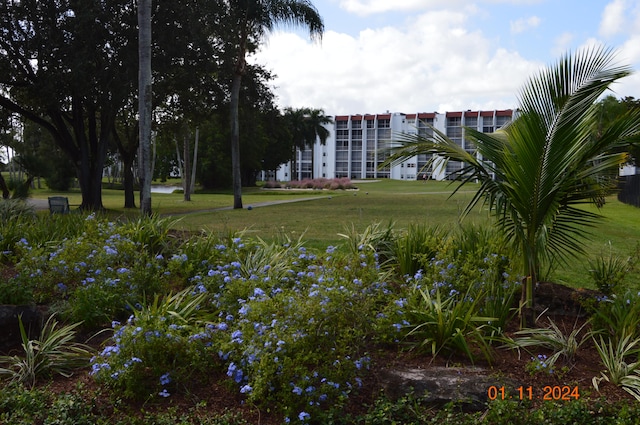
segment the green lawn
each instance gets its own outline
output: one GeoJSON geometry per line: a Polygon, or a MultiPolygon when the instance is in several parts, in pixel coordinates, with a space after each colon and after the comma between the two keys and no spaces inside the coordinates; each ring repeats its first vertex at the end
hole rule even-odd
{"type": "MultiPolygon", "coordinates": [[[[295,239],[303,235],[308,246],[320,248],[340,243],[343,239],[338,235],[353,227],[360,231],[376,221],[385,226],[392,222],[396,229],[406,228],[411,222],[445,226],[458,226],[461,212],[473,195],[474,185],[466,185],[462,191],[450,197],[454,186],[446,182],[434,182],[382,180],[357,182],[358,191],[265,190],[258,188],[245,188],[243,192],[244,210],[232,210],[233,198],[230,192],[194,194],[191,202],[184,202],[182,194],[152,194],[153,209],[155,213],[174,216],[179,220],[174,224],[177,229],[196,231],[205,230],[222,234],[245,230],[247,234],[269,240],[283,236],[295,239]],[[259,207],[262,202],[307,199],[312,200],[259,207]]],[[[606,219],[591,231],[593,237],[585,242],[585,248],[590,255],[612,252],[622,256],[631,255],[640,239],[640,210],[617,201],[615,197],[610,197],[601,212],[606,219]]],[[[567,264],[558,266],[548,277],[556,281],[579,287],[591,287],[586,257],[579,257],[567,264]]],[[[104,189],[103,201],[111,216],[138,217],[139,211],[123,209],[123,191],[104,189]]],[[[478,208],[465,218],[465,223],[492,225],[486,209],[478,208]]],[[[78,204],[81,198],[78,191],[61,194],[69,197],[72,204],[78,204]]],[[[635,287],[640,287],[640,273],[635,272],[627,281],[635,287]]],[[[32,197],[43,198],[56,194],[47,190],[36,190],[32,197]]],[[[596,207],[587,206],[591,211],[596,207]]]]}

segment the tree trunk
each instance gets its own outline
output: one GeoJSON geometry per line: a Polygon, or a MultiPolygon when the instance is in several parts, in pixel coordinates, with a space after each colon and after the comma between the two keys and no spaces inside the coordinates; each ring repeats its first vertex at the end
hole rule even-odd
{"type": "Polygon", "coordinates": [[[139,50],[139,137],[141,148],[141,156],[140,160],[141,174],[141,211],[143,215],[149,216],[152,214],[151,201],[151,153],[150,155],[151,139],[152,103],[151,58],[151,22],[152,0],[138,0],[139,50]]]}
{"type": "Polygon", "coordinates": [[[135,202],[134,179],[133,167],[134,161],[134,155],[122,155],[124,171],[123,169],[123,183],[125,199],[124,208],[136,208],[135,202]]]}
{"type": "Polygon", "coordinates": [[[82,195],[82,201],[80,207],[81,210],[86,211],[101,211],[104,209],[101,198],[102,182],[102,166],[104,163],[104,156],[101,161],[97,159],[90,164],[88,159],[83,160],[79,168],[78,179],[82,195]]]}
{"type": "Polygon", "coordinates": [[[184,201],[191,201],[190,195],[191,193],[190,177],[191,171],[190,156],[190,136],[186,135],[184,138],[184,142],[183,146],[184,152],[183,151],[184,164],[182,177],[184,201]]]}
{"type": "Polygon", "coordinates": [[[8,199],[10,196],[10,192],[7,185],[5,180],[1,173],[0,174],[0,188],[2,191],[2,198],[4,199],[8,199]]]}
{"type": "Polygon", "coordinates": [[[231,142],[232,176],[232,183],[234,199],[233,209],[242,209],[242,190],[241,173],[240,152],[239,129],[239,96],[242,74],[237,71],[233,78],[231,94],[231,112],[231,142]]]}
{"type": "Polygon", "coordinates": [[[192,191],[194,190],[196,177],[197,159],[198,152],[199,134],[199,129],[200,128],[196,127],[195,140],[194,152],[192,165],[191,166],[192,170],[191,175],[191,181],[190,186],[192,191]]]}

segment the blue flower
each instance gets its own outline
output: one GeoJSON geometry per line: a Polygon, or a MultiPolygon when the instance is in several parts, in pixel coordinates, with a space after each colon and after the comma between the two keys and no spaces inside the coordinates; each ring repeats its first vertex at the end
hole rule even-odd
{"type": "Polygon", "coordinates": [[[234,342],[240,344],[243,342],[242,335],[243,337],[242,331],[238,330],[237,330],[233,332],[231,336],[232,338],[232,342],[234,342]]]}
{"type": "Polygon", "coordinates": [[[244,394],[249,393],[252,391],[252,387],[250,385],[246,384],[240,390],[240,392],[244,394]]]}
{"type": "Polygon", "coordinates": [[[306,412],[302,411],[298,416],[299,420],[301,421],[305,421],[309,419],[310,419],[310,414],[306,412]]]}
{"type": "Polygon", "coordinates": [[[157,394],[160,396],[166,398],[170,396],[170,392],[169,394],[166,389],[164,389],[159,393],[157,394]]]}
{"type": "Polygon", "coordinates": [[[170,383],[171,381],[170,375],[168,372],[160,376],[159,380],[161,385],[164,386],[170,383]]]}
{"type": "Polygon", "coordinates": [[[302,388],[298,387],[299,386],[294,386],[293,390],[292,391],[293,393],[297,395],[301,395],[303,391],[302,388]]]}

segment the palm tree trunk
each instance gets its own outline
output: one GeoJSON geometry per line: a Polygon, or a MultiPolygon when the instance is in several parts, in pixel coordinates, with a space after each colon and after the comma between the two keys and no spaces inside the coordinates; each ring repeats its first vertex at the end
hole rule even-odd
{"type": "Polygon", "coordinates": [[[183,189],[183,197],[184,201],[191,201],[191,191],[190,176],[191,172],[190,155],[190,136],[188,133],[184,138],[183,148],[184,150],[183,156],[184,160],[184,164],[182,177],[183,189]]]}
{"type": "Polygon", "coordinates": [[[193,161],[191,165],[192,170],[191,175],[191,184],[190,182],[191,191],[193,191],[195,186],[196,174],[198,155],[199,133],[199,129],[200,128],[196,127],[195,138],[193,161]]]}
{"type": "Polygon", "coordinates": [[[522,281],[522,290],[520,304],[520,312],[521,328],[531,327],[535,325],[534,294],[535,287],[538,282],[538,274],[539,268],[537,261],[536,248],[534,247],[525,246],[523,249],[523,259],[524,269],[526,273],[526,277],[522,281]]]}
{"type": "Polygon", "coordinates": [[[239,95],[240,91],[242,74],[240,72],[236,72],[233,77],[230,102],[231,126],[231,142],[232,176],[232,182],[234,201],[233,209],[242,209],[242,189],[241,174],[240,153],[239,130],[239,95]]]}
{"type": "Polygon", "coordinates": [[[141,179],[142,183],[141,190],[141,211],[143,215],[151,216],[152,212],[151,203],[151,154],[150,150],[151,140],[152,96],[151,83],[151,22],[152,0],[139,0],[138,7],[139,42],[139,119],[140,123],[139,128],[139,136],[141,147],[141,179]]]}

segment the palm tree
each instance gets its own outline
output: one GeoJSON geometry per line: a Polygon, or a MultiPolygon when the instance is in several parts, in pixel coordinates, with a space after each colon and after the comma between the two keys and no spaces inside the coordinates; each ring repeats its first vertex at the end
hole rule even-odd
{"type": "Polygon", "coordinates": [[[580,204],[591,202],[602,205],[603,197],[615,182],[619,165],[628,157],[618,149],[640,132],[640,113],[631,111],[596,137],[592,130],[598,119],[596,100],[614,82],[630,74],[631,68],[614,64],[615,52],[604,47],[596,47],[563,56],[557,63],[529,79],[519,94],[520,110],[516,120],[493,134],[486,134],[467,128],[465,134],[476,142],[477,155],[470,154],[434,128],[434,139],[425,139],[416,135],[404,135],[386,164],[394,163],[421,153],[435,154],[444,160],[464,161],[465,165],[458,175],[462,185],[472,181],[480,182],[480,188],[465,210],[466,215],[481,199],[488,205],[498,224],[522,258],[522,269],[525,277],[521,302],[523,325],[533,317],[533,291],[538,280],[542,262],[567,259],[583,252],[580,239],[588,236],[587,227],[592,225],[602,216],[579,208],[580,204]]]}
{"type": "MultiPolygon", "coordinates": [[[[333,123],[331,118],[325,115],[323,109],[301,108],[295,108],[287,107],[284,112],[285,122],[289,129],[291,135],[292,161],[292,166],[291,179],[296,181],[299,177],[297,174],[297,152],[306,148],[313,148],[317,139],[324,145],[329,136],[329,132],[323,125],[333,123]]],[[[312,171],[314,158],[312,153],[312,171]]]]}
{"type": "Polygon", "coordinates": [[[324,125],[333,123],[333,121],[330,117],[326,116],[323,109],[309,109],[307,117],[306,115],[306,120],[308,131],[308,135],[305,141],[304,149],[308,147],[312,149],[311,162],[312,177],[313,179],[314,161],[315,157],[313,154],[313,148],[317,139],[318,139],[322,145],[325,145],[330,133],[324,125]]]}
{"type": "Polygon", "coordinates": [[[250,43],[257,43],[278,24],[306,26],[312,39],[320,39],[324,31],[324,23],[318,12],[311,2],[307,0],[232,0],[228,1],[230,22],[234,22],[234,35],[235,61],[231,88],[230,103],[231,138],[232,170],[234,201],[234,209],[242,208],[239,130],[239,123],[238,110],[241,81],[246,69],[246,57],[250,43]]]}
{"type": "Polygon", "coordinates": [[[141,178],[142,182],[141,193],[141,213],[148,216],[152,215],[151,202],[151,121],[152,117],[151,62],[151,26],[152,0],[140,0],[138,4],[139,44],[139,135],[141,150],[141,178]]]}

